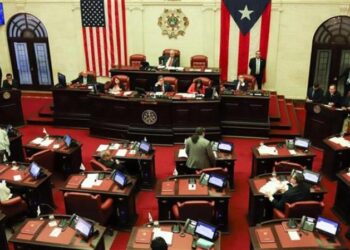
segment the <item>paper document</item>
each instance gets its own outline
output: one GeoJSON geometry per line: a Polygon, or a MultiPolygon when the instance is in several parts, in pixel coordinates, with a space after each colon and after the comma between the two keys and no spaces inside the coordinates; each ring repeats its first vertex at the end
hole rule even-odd
{"type": "Polygon", "coordinates": [[[158,238],[156,237],[160,237],[163,238],[166,242],[168,246],[171,245],[172,245],[173,233],[171,232],[163,231],[159,228],[154,228],[153,231],[153,239],[158,238]]]}
{"type": "Polygon", "coordinates": [[[205,69],[204,72],[212,72],[212,69],[205,69]]]}
{"type": "Polygon", "coordinates": [[[296,231],[288,231],[288,234],[291,240],[293,241],[300,240],[300,237],[298,232],[296,231]]]}
{"type": "Polygon", "coordinates": [[[126,156],[128,150],[126,149],[119,149],[116,154],[117,157],[122,157],[126,156]]]}
{"type": "Polygon", "coordinates": [[[43,140],[40,144],[40,146],[46,147],[50,145],[50,144],[54,142],[54,139],[47,139],[43,140]]]}
{"type": "Polygon", "coordinates": [[[22,179],[21,175],[14,175],[13,177],[14,181],[21,181],[22,179]]]}
{"type": "Polygon", "coordinates": [[[53,229],[49,236],[52,237],[57,237],[61,234],[62,230],[62,228],[57,227],[53,229]]]}
{"type": "Polygon", "coordinates": [[[96,181],[98,177],[98,173],[94,174],[88,174],[84,181],[82,182],[81,187],[84,188],[91,188],[95,185],[95,181],[96,181]]]}
{"type": "Polygon", "coordinates": [[[259,189],[259,193],[260,192],[264,194],[274,194],[279,190],[288,190],[288,181],[285,181],[281,182],[275,178],[271,178],[271,180],[264,185],[259,189]]]}
{"type": "Polygon", "coordinates": [[[180,149],[178,153],[178,157],[181,158],[188,158],[188,156],[185,149],[180,149]]]}
{"type": "Polygon", "coordinates": [[[122,94],[125,96],[129,96],[134,92],[130,91],[126,91],[122,94]]]}
{"type": "Polygon", "coordinates": [[[291,150],[288,150],[291,155],[296,155],[297,154],[295,150],[293,149],[289,149],[291,150]]]}
{"type": "Polygon", "coordinates": [[[92,184],[95,186],[100,186],[102,184],[103,180],[97,180],[92,184]]]}
{"type": "Polygon", "coordinates": [[[118,143],[114,143],[110,145],[109,148],[111,150],[116,150],[120,148],[120,144],[118,143]]]}
{"type": "Polygon", "coordinates": [[[30,142],[33,144],[41,144],[44,139],[40,137],[38,137],[36,138],[30,142]]]}
{"type": "Polygon", "coordinates": [[[103,144],[99,145],[99,147],[97,148],[97,152],[101,152],[107,150],[109,146],[108,144],[103,144]]]}
{"type": "Polygon", "coordinates": [[[217,157],[217,152],[215,151],[213,151],[213,153],[215,157],[216,159],[217,157]]]}
{"type": "Polygon", "coordinates": [[[350,147],[350,141],[346,139],[343,137],[333,137],[328,140],[330,141],[337,144],[341,145],[343,147],[350,147]]]}
{"type": "Polygon", "coordinates": [[[257,148],[257,149],[260,155],[278,155],[278,151],[277,151],[276,147],[272,147],[264,145],[262,145],[257,148]]]}

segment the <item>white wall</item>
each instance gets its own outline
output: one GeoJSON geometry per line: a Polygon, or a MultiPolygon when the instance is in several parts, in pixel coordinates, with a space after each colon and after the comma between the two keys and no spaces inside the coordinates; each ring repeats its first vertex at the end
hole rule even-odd
{"type": "MultiPolygon", "coordinates": [[[[181,66],[188,66],[190,62],[190,57],[195,54],[206,54],[209,59],[209,66],[218,67],[220,36],[220,0],[126,0],[127,20],[128,54],[143,53],[152,64],[156,64],[159,56],[164,48],[176,48],[181,50],[181,66]],[[158,18],[165,8],[173,9],[180,8],[189,19],[189,25],[184,36],[180,36],[176,39],[170,39],[162,34],[157,24],[158,18]]],[[[318,27],[328,18],[339,15],[350,15],[350,0],[272,0],[272,6],[269,48],[267,63],[267,77],[268,81],[265,87],[272,90],[277,90],[279,94],[283,94],[290,98],[304,98],[306,92],[313,36],[318,27]]],[[[6,20],[17,13],[26,12],[38,17],[44,24],[48,31],[54,77],[59,72],[65,72],[68,79],[74,78],[85,66],[82,38],[79,0],[3,0],[6,20]]],[[[10,62],[5,25],[0,27],[0,64],[4,73],[12,71],[10,62]]]]}

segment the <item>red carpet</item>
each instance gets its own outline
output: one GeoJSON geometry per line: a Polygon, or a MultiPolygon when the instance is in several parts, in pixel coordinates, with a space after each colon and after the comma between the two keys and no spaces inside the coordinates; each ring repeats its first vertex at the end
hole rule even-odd
{"type": "MultiPolygon", "coordinates": [[[[249,239],[247,219],[248,201],[248,179],[250,174],[252,158],[251,148],[259,143],[260,139],[225,138],[228,140],[234,142],[237,159],[235,166],[235,189],[230,200],[229,219],[230,234],[222,236],[222,243],[221,245],[223,250],[240,249],[249,249],[249,239]]],[[[86,167],[90,169],[88,163],[99,144],[107,142],[109,140],[89,137],[89,130],[56,128],[51,126],[46,126],[46,130],[51,134],[63,135],[68,133],[74,138],[83,143],[83,160],[86,167]]],[[[174,153],[176,146],[171,147],[163,146],[155,146],[156,158],[156,172],[157,178],[164,178],[171,175],[175,166],[174,159],[174,153]]],[[[147,213],[151,212],[154,218],[157,218],[157,203],[153,192],[149,191],[141,191],[137,197],[136,203],[138,216],[137,225],[141,225],[147,221],[147,213]]],[[[325,197],[326,209],[324,215],[333,219],[340,220],[329,210],[333,204],[335,195],[336,182],[331,182],[324,177],[322,181],[329,193],[325,197]]],[[[20,129],[23,135],[23,142],[24,144],[35,137],[42,134],[42,126],[36,126],[30,125],[20,129]]],[[[111,249],[125,250],[129,236],[128,232],[119,232],[116,238],[111,249]]],[[[25,100],[24,109],[26,114],[35,110],[36,106],[40,108],[46,100],[39,99],[32,102],[25,100]],[[36,102],[41,102],[40,106],[36,102]]],[[[55,186],[54,195],[57,208],[57,212],[61,213],[65,211],[61,192],[58,190],[59,186],[55,186]]],[[[317,155],[314,161],[314,169],[319,170],[322,160],[322,151],[316,151],[317,155]]],[[[344,224],[342,230],[342,236],[347,228],[344,224]]],[[[347,246],[350,247],[349,241],[347,246]]]]}

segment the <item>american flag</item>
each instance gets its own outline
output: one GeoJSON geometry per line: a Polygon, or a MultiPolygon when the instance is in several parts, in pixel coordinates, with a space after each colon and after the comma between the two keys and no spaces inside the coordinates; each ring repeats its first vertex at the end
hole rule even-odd
{"type": "Polygon", "coordinates": [[[86,66],[87,70],[96,72],[96,76],[108,76],[112,65],[127,65],[127,47],[125,5],[125,0],[81,0],[81,13],[83,38],[86,66]]]}
{"type": "Polygon", "coordinates": [[[262,58],[266,59],[268,49],[268,45],[270,24],[271,4],[271,0],[222,0],[221,7],[221,24],[220,47],[220,59],[221,77],[223,81],[236,79],[237,75],[249,73],[249,58],[255,57],[255,52],[260,50],[262,58]]]}

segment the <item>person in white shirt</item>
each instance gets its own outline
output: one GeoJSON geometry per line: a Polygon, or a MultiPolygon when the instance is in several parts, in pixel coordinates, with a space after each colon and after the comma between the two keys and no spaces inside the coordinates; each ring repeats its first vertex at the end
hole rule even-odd
{"type": "Polygon", "coordinates": [[[0,128],[0,163],[2,163],[6,161],[10,155],[10,150],[9,148],[10,144],[6,129],[0,128]]]}
{"type": "Polygon", "coordinates": [[[9,200],[12,196],[11,190],[8,188],[5,181],[2,181],[0,184],[0,200],[1,202],[9,200]]]}

